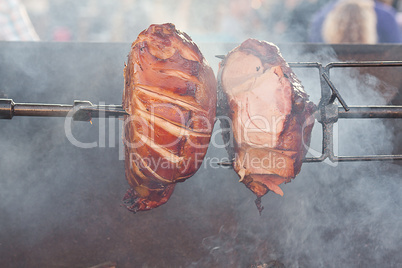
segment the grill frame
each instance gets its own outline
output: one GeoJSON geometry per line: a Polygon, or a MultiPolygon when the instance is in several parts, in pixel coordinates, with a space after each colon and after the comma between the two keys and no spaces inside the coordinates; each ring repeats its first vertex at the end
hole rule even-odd
{"type": "Polygon", "coordinates": [[[322,126],[322,154],[317,157],[306,157],[303,162],[324,162],[327,158],[332,162],[365,161],[389,161],[402,160],[402,154],[392,155],[374,155],[352,156],[341,156],[335,155],[333,143],[333,125],[340,119],[346,119],[357,118],[362,119],[385,118],[394,118],[392,119],[402,118],[402,106],[393,106],[389,105],[377,106],[348,106],[338,90],[330,79],[330,70],[334,68],[347,68],[354,67],[358,68],[367,67],[397,67],[402,66],[402,61],[359,61],[355,62],[332,62],[325,65],[318,62],[298,62],[288,63],[291,68],[317,68],[319,72],[319,76],[321,89],[321,98],[318,107],[319,112],[316,116],[317,120],[322,126]],[[337,98],[341,106],[339,107],[334,103],[337,98]]]}

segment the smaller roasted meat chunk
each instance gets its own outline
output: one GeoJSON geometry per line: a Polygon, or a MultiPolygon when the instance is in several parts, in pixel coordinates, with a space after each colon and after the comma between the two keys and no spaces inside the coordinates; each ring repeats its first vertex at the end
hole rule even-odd
{"type": "Polygon", "coordinates": [[[232,129],[232,133],[224,133],[223,136],[230,155],[234,158],[234,168],[243,183],[260,198],[270,190],[283,196],[283,192],[279,185],[291,181],[300,171],[302,163],[310,143],[311,132],[314,124],[313,114],[317,107],[309,99],[300,82],[289,66],[282,57],[278,48],[274,44],[253,39],[248,39],[230,52],[221,63],[218,75],[218,86],[221,92],[219,96],[219,108],[222,114],[226,112],[230,120],[221,120],[222,129],[232,129]],[[234,138],[233,147],[230,147],[230,137],[234,138]]]}

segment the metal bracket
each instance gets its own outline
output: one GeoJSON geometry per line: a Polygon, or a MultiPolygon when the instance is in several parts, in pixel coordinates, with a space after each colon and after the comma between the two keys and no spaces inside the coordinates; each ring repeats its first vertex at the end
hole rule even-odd
{"type": "Polygon", "coordinates": [[[402,118],[402,106],[393,106],[389,105],[379,106],[348,106],[342,97],[340,92],[335,86],[330,79],[330,69],[334,68],[351,67],[387,67],[402,66],[402,61],[365,61],[363,62],[332,62],[323,67],[321,63],[304,62],[306,63],[288,63],[293,68],[318,68],[320,77],[321,91],[321,99],[319,105],[319,114],[317,120],[322,126],[323,139],[322,144],[322,154],[318,157],[306,157],[303,162],[321,162],[328,158],[331,162],[360,161],[375,161],[398,160],[402,160],[402,155],[375,155],[353,156],[341,156],[335,155],[333,145],[333,125],[338,119],[361,118],[402,118]],[[339,107],[333,102],[337,99],[342,106],[339,107]]]}

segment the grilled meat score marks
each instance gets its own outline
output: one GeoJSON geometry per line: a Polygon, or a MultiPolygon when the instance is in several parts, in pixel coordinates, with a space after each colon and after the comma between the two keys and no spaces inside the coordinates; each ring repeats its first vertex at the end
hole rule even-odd
{"type": "Polygon", "coordinates": [[[125,85],[123,97],[123,108],[129,113],[124,122],[125,164],[126,178],[131,188],[127,192],[123,200],[126,206],[130,211],[134,212],[152,209],[166,203],[173,192],[176,183],[185,180],[190,177],[198,170],[207,151],[214,123],[216,112],[216,79],[212,70],[196,45],[187,34],[176,29],[173,24],[152,25],[147,29],[140,33],[137,39],[132,45],[127,64],[124,70],[125,85]]]}
{"type": "Polygon", "coordinates": [[[218,76],[218,89],[220,114],[227,114],[230,120],[221,120],[224,140],[230,155],[234,160],[233,166],[241,180],[257,197],[256,204],[260,211],[262,210],[260,198],[269,191],[282,195],[284,194],[279,184],[290,182],[300,171],[303,159],[307,151],[314,122],[313,114],[316,109],[315,105],[310,101],[299,80],[282,57],[277,46],[271,43],[254,39],[248,39],[230,52],[220,64],[218,76]]]}

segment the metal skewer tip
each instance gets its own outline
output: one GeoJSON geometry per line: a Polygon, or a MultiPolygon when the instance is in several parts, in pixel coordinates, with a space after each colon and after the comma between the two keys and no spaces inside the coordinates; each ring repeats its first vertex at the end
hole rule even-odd
{"type": "Polygon", "coordinates": [[[11,99],[0,99],[0,119],[11,119],[15,116],[30,116],[53,117],[61,117],[72,116],[75,121],[89,121],[93,118],[110,117],[116,117],[128,115],[121,105],[94,105],[88,101],[82,101],[76,100],[73,105],[59,104],[29,103],[16,103],[11,99]]]}
{"type": "Polygon", "coordinates": [[[234,162],[228,161],[224,161],[217,163],[217,164],[224,167],[232,167],[233,163],[234,162]]]}

